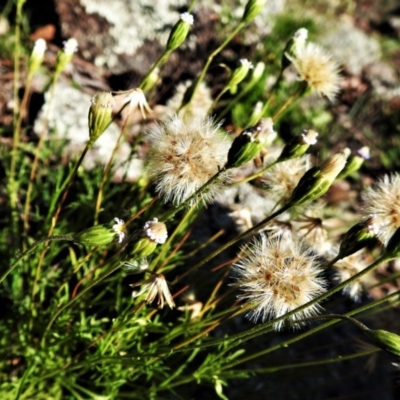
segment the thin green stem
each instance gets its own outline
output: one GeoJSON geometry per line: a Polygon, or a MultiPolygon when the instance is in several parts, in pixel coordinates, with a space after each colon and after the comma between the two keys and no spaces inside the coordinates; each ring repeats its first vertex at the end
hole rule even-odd
{"type": "Polygon", "coordinates": [[[261,111],[250,120],[248,125],[251,126],[256,125],[260,120],[262,118],[267,115],[267,112],[271,101],[275,93],[275,92],[280,85],[282,78],[283,74],[283,70],[281,70],[277,79],[270,91],[267,99],[261,111]]]}
{"type": "Polygon", "coordinates": [[[253,174],[239,181],[235,182],[229,186],[238,186],[242,184],[253,180],[260,176],[276,165],[277,165],[279,161],[277,160],[262,169],[256,173],[253,174]]]}
{"type": "Polygon", "coordinates": [[[55,236],[47,237],[38,241],[32,246],[21,254],[17,256],[17,258],[10,266],[1,276],[0,279],[0,283],[10,274],[19,263],[23,259],[27,256],[33,253],[36,248],[40,245],[47,242],[57,240],[73,241],[75,240],[73,236],[69,235],[53,235],[55,236]]]}
{"type": "MultiPolygon", "coordinates": [[[[61,194],[63,194],[58,204],[57,210],[55,211],[54,215],[51,220],[51,224],[50,228],[48,232],[48,236],[51,237],[52,236],[62,208],[63,204],[67,197],[70,189],[72,185],[73,181],[84,158],[90,147],[88,143],[82,153],[74,168],[70,173],[59,189],[58,189],[53,197],[48,216],[52,215],[52,212],[61,194]]],[[[33,300],[36,293],[38,282],[40,278],[41,269],[47,249],[47,247],[45,247],[40,256],[39,259],[35,274],[34,282],[32,288],[31,297],[31,301],[33,304],[33,300]]]]}
{"type": "Polygon", "coordinates": [[[242,233],[238,235],[217,249],[197,264],[176,278],[172,283],[172,286],[178,282],[183,278],[188,275],[200,268],[212,259],[231,246],[237,242],[252,234],[256,232],[277,216],[288,210],[291,206],[288,203],[253,227],[242,233]]]}
{"type": "MultiPolygon", "coordinates": [[[[235,366],[252,360],[266,355],[280,349],[285,348],[308,337],[309,337],[318,332],[327,328],[332,325],[337,324],[339,318],[336,318],[336,320],[332,320],[316,327],[308,331],[296,336],[295,338],[288,340],[264,350],[259,352],[237,360],[223,367],[223,369],[230,369],[235,366]]],[[[370,308],[374,307],[391,299],[391,298],[399,296],[400,291],[398,291],[381,299],[376,301],[371,304],[368,304],[357,309],[342,315],[340,319],[346,319],[346,317],[350,317],[361,313],[370,308]]],[[[358,323],[362,326],[364,324],[358,323]]]]}
{"type": "MultiPolygon", "coordinates": [[[[154,261],[150,264],[153,266],[157,266],[160,261],[160,260],[164,260],[163,265],[167,264],[168,260],[166,255],[170,250],[171,245],[176,235],[180,232],[181,228],[185,225],[194,212],[195,212],[196,208],[194,205],[192,208],[188,210],[184,217],[183,217],[174,231],[168,238],[167,242],[162,246],[161,250],[154,261]]],[[[163,270],[159,269],[154,272],[159,273],[163,272],[161,271],[163,270]]],[[[163,268],[162,264],[159,268],[163,268]]],[[[151,268],[149,269],[153,270],[152,266],[151,268]]]]}
{"type": "MultiPolygon", "coordinates": [[[[251,81],[241,90],[239,92],[227,105],[218,115],[218,122],[222,121],[222,120],[231,109],[247,94],[255,87],[258,82],[258,80],[255,80],[251,81]]],[[[256,125],[257,121],[252,125],[248,124],[248,126],[251,126],[256,125]]]]}
{"type": "Polygon", "coordinates": [[[19,218],[17,209],[18,197],[18,183],[16,177],[16,170],[20,140],[21,131],[18,125],[18,121],[22,112],[20,105],[18,93],[20,74],[20,57],[22,14],[22,9],[26,0],[18,0],[16,3],[16,10],[15,33],[14,39],[15,43],[14,54],[14,72],[13,95],[14,106],[13,111],[13,123],[14,127],[13,134],[13,143],[11,153],[10,171],[8,178],[8,185],[12,224],[12,230],[14,234],[17,234],[18,228],[18,220],[19,218]]]}
{"type": "Polygon", "coordinates": [[[145,90],[149,80],[154,71],[160,66],[167,61],[171,53],[171,51],[169,51],[165,50],[159,58],[147,73],[139,86],[140,89],[145,90]]]}
{"type": "Polygon", "coordinates": [[[226,172],[226,168],[222,168],[203,185],[198,189],[190,196],[178,206],[175,208],[165,213],[160,219],[160,220],[165,221],[172,219],[175,215],[176,213],[190,205],[193,201],[193,200],[197,200],[198,202],[197,198],[202,195],[200,194],[203,192],[215,181],[219,178],[222,173],[226,172]]]}
{"type": "Polygon", "coordinates": [[[306,83],[302,83],[296,91],[291,95],[274,115],[272,118],[275,123],[278,119],[289,107],[291,105],[302,96],[307,88],[307,84],[306,83]]]}
{"type": "Polygon", "coordinates": [[[122,141],[126,137],[129,118],[129,114],[125,120],[119,136],[109,159],[102,175],[101,183],[100,184],[96,201],[94,220],[94,224],[97,225],[102,201],[104,188],[108,178],[109,178],[109,173],[111,169],[113,161],[120,147],[122,141]]]}
{"type": "MultiPolygon", "coordinates": [[[[375,348],[371,348],[366,350],[362,351],[356,353],[343,356],[342,355],[325,359],[314,361],[309,361],[301,363],[296,363],[286,364],[278,366],[273,367],[259,368],[251,369],[251,372],[257,374],[269,374],[274,373],[285,370],[299,368],[307,368],[315,366],[341,362],[352,359],[367,356],[371,354],[375,353],[381,349],[375,348]]],[[[248,372],[248,370],[235,370],[238,374],[242,372],[248,372]]]]}
{"type": "Polygon", "coordinates": [[[241,21],[236,28],[228,35],[221,45],[212,52],[209,56],[206,63],[203,68],[199,76],[196,80],[188,98],[185,103],[181,103],[180,110],[185,106],[190,103],[200,84],[204,79],[207,72],[215,56],[220,53],[233,38],[246,24],[241,21]]]}
{"type": "Polygon", "coordinates": [[[22,389],[28,376],[29,376],[34,369],[34,367],[36,366],[32,365],[26,369],[18,385],[17,390],[15,397],[15,400],[21,399],[20,398],[22,394],[22,389]]]}
{"type": "Polygon", "coordinates": [[[213,101],[207,112],[207,114],[211,114],[212,111],[219,101],[223,94],[225,94],[228,90],[229,89],[228,87],[224,87],[216,97],[213,101]]]}
{"type": "Polygon", "coordinates": [[[34,185],[34,182],[38,165],[41,151],[45,136],[48,126],[51,107],[54,98],[55,86],[59,78],[60,74],[55,74],[52,85],[50,90],[50,94],[49,98],[48,105],[44,119],[44,125],[39,137],[39,140],[36,146],[34,158],[30,174],[25,203],[24,208],[24,212],[23,216],[24,220],[24,233],[26,236],[29,226],[29,215],[30,203],[34,185]]]}
{"type": "Polygon", "coordinates": [[[370,329],[365,325],[363,324],[359,321],[347,315],[335,314],[327,314],[325,315],[321,315],[310,317],[305,318],[300,321],[301,322],[306,322],[322,320],[330,320],[341,319],[341,320],[350,322],[355,325],[363,331],[370,329]]]}
{"type": "Polygon", "coordinates": [[[70,189],[84,158],[91,147],[89,143],[87,143],[79,159],[76,163],[73,169],[60,187],[56,191],[52,199],[48,215],[48,218],[52,217],[51,223],[51,227],[48,234],[50,236],[53,232],[63,205],[63,204],[67,197],[70,189]],[[53,216],[53,212],[58,201],[61,195],[62,195],[57,208],[53,216]]]}

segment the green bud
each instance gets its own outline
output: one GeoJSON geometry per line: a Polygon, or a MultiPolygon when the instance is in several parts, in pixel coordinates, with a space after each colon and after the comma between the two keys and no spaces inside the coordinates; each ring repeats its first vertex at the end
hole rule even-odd
{"type": "Polygon", "coordinates": [[[176,23],[171,32],[169,36],[166,48],[166,52],[172,51],[178,48],[185,40],[189,32],[190,28],[194,21],[193,16],[189,13],[185,12],[180,15],[180,20],[176,23]]]}
{"type": "Polygon", "coordinates": [[[46,41],[43,39],[39,39],[35,41],[35,44],[29,61],[28,76],[30,79],[34,73],[35,73],[42,63],[44,58],[44,56],[46,49],[46,41]]]}
{"type": "Polygon", "coordinates": [[[109,224],[103,224],[101,225],[97,225],[87,229],[81,232],[74,236],[74,240],[78,243],[87,246],[101,246],[106,245],[112,242],[116,239],[117,235],[116,231],[112,228],[111,228],[109,224]]]}
{"type": "Polygon", "coordinates": [[[347,232],[345,234],[341,242],[339,252],[342,258],[346,257],[369,245],[377,242],[377,236],[379,232],[379,227],[375,223],[375,216],[371,215],[369,218],[356,224],[347,232]]]}
{"type": "Polygon", "coordinates": [[[395,356],[400,358],[400,336],[394,333],[379,329],[380,330],[376,330],[364,329],[364,333],[370,337],[378,347],[395,356]]]}
{"type": "Polygon", "coordinates": [[[156,86],[159,82],[160,81],[159,68],[157,68],[151,72],[149,76],[144,80],[140,87],[143,91],[143,92],[147,93],[148,92],[156,86]]]}
{"type": "Polygon", "coordinates": [[[307,29],[301,28],[296,31],[292,38],[288,41],[283,52],[281,62],[281,69],[282,71],[288,67],[292,63],[288,57],[289,56],[295,56],[298,51],[304,46],[307,39],[308,33],[307,29]]]}
{"type": "Polygon", "coordinates": [[[294,138],[285,146],[277,161],[280,162],[285,161],[291,159],[300,157],[305,154],[309,147],[317,143],[317,139],[318,133],[312,130],[305,130],[301,135],[294,138]]]}
{"type": "Polygon", "coordinates": [[[391,237],[388,242],[385,249],[384,248],[383,256],[384,256],[391,259],[400,258],[400,229],[399,227],[391,237]]]}
{"type": "Polygon", "coordinates": [[[333,155],[316,167],[312,168],[305,173],[295,188],[288,202],[289,206],[297,206],[317,199],[327,192],[329,188],[345,165],[348,155],[347,151],[333,155]]]}
{"type": "Polygon", "coordinates": [[[145,223],[141,237],[135,243],[130,253],[135,259],[147,257],[154,252],[158,244],[164,244],[168,236],[167,227],[163,222],[159,222],[157,218],[154,219],[145,223]]]}
{"type": "Polygon", "coordinates": [[[261,150],[266,140],[266,136],[272,132],[273,132],[272,121],[270,118],[265,120],[261,120],[257,125],[246,129],[237,137],[236,137],[231,146],[228,153],[228,159],[225,168],[235,168],[240,166],[255,158],[261,150]]]}
{"type": "Polygon", "coordinates": [[[356,154],[351,154],[347,161],[347,162],[344,168],[338,176],[337,179],[342,179],[353,174],[359,170],[363,164],[365,160],[369,159],[369,148],[365,146],[356,152],[356,154]]]}
{"type": "Polygon", "coordinates": [[[135,243],[130,252],[130,255],[136,258],[143,258],[148,256],[152,254],[155,250],[157,246],[157,243],[148,238],[141,238],[135,243]]]}
{"type": "Polygon", "coordinates": [[[254,68],[249,84],[254,84],[258,82],[261,78],[263,75],[266,66],[264,62],[258,62],[254,68]]]}
{"type": "Polygon", "coordinates": [[[67,40],[64,44],[64,46],[63,50],[59,51],[57,55],[57,61],[56,63],[55,74],[58,75],[62,72],[63,72],[66,67],[71,61],[75,52],[77,51],[78,45],[76,40],[72,38],[67,40]]]}
{"type": "Polygon", "coordinates": [[[90,139],[89,144],[93,145],[94,143],[101,135],[106,129],[112,120],[112,111],[114,106],[114,102],[112,94],[108,92],[102,92],[95,95],[91,101],[91,106],[89,110],[88,120],[89,128],[89,135],[90,139]]]}
{"type": "Polygon", "coordinates": [[[244,13],[241,22],[246,24],[253,20],[262,10],[266,4],[266,0],[249,0],[245,7],[244,13]]]}
{"type": "Polygon", "coordinates": [[[241,65],[235,70],[230,78],[229,83],[228,81],[227,86],[231,91],[233,90],[237,90],[237,85],[243,81],[247,75],[250,69],[254,68],[253,67],[252,63],[246,59],[241,59],[240,61],[241,65]]]}

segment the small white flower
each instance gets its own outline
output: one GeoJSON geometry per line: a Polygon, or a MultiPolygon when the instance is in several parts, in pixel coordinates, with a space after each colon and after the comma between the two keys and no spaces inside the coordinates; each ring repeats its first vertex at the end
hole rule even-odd
{"type": "Polygon", "coordinates": [[[157,304],[159,308],[163,308],[165,303],[167,303],[171,309],[175,307],[175,303],[174,302],[167,283],[163,274],[154,274],[153,272],[150,278],[143,280],[134,284],[130,284],[131,287],[136,287],[142,285],[144,285],[138,293],[133,293],[133,297],[137,297],[147,292],[147,295],[145,300],[147,304],[152,303],[157,296],[158,296],[157,304]]]}
{"type": "Polygon", "coordinates": [[[164,244],[168,237],[168,234],[166,226],[163,222],[159,222],[157,218],[155,218],[151,221],[149,221],[145,223],[144,228],[146,234],[148,238],[149,238],[153,241],[159,244],[164,244]]]}
{"type": "Polygon", "coordinates": [[[65,54],[71,55],[75,53],[78,49],[78,43],[76,39],[72,38],[69,39],[62,44],[64,44],[64,48],[63,50],[65,54]]]}
{"type": "Polygon", "coordinates": [[[138,107],[144,119],[146,118],[145,112],[150,113],[151,109],[147,102],[146,98],[142,90],[138,88],[137,89],[133,89],[127,98],[129,102],[129,112],[138,107]]]}
{"type": "Polygon", "coordinates": [[[364,146],[356,151],[358,155],[364,159],[365,160],[369,160],[370,158],[370,150],[368,146],[364,146]]]}
{"type": "Polygon", "coordinates": [[[120,243],[124,240],[126,233],[126,228],[125,224],[123,220],[118,218],[114,218],[114,221],[117,223],[113,225],[113,229],[118,236],[119,238],[118,242],[120,243]]]}
{"type": "Polygon", "coordinates": [[[139,88],[135,88],[125,91],[120,91],[114,92],[114,93],[119,101],[119,98],[124,105],[129,103],[128,108],[128,113],[131,114],[135,109],[139,109],[143,118],[146,119],[146,112],[149,113],[152,111],[147,101],[143,91],[139,88]]]}
{"type": "Polygon", "coordinates": [[[303,139],[304,144],[311,145],[315,145],[317,142],[318,133],[316,131],[312,130],[304,130],[304,131],[301,135],[303,139]]]}
{"type": "Polygon", "coordinates": [[[43,57],[45,50],[46,52],[47,45],[45,40],[41,38],[40,38],[35,41],[35,43],[34,48],[32,52],[32,58],[35,57],[43,57]]]}
{"type": "Polygon", "coordinates": [[[185,13],[180,14],[180,19],[184,22],[189,23],[187,24],[192,25],[194,23],[194,19],[193,15],[187,12],[183,12],[185,13]]]}
{"type": "Polygon", "coordinates": [[[239,60],[241,64],[243,67],[247,67],[249,69],[253,69],[254,67],[252,63],[252,62],[247,59],[241,59],[239,60]]]}

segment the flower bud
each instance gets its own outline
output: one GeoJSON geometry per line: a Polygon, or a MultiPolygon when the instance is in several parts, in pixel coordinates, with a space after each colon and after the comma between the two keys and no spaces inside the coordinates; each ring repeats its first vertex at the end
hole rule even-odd
{"type": "Polygon", "coordinates": [[[130,250],[130,255],[136,258],[143,258],[148,256],[152,254],[155,250],[157,246],[157,243],[153,241],[148,238],[140,238],[134,245],[131,251],[130,250]]]}
{"type": "Polygon", "coordinates": [[[30,78],[37,70],[39,68],[43,61],[45,52],[47,47],[46,42],[44,39],[41,38],[37,40],[36,39],[35,43],[29,62],[28,77],[30,78]]]}
{"type": "Polygon", "coordinates": [[[386,257],[391,259],[400,258],[400,226],[391,237],[388,242],[385,248],[382,257],[386,257]]]}
{"type": "Polygon", "coordinates": [[[228,160],[225,166],[227,168],[236,168],[255,158],[255,157],[262,149],[268,135],[272,133],[273,131],[272,119],[268,118],[260,121],[257,125],[246,129],[234,140],[228,153],[228,160]]]}
{"type": "Polygon", "coordinates": [[[194,21],[193,15],[189,13],[185,12],[180,15],[180,20],[176,23],[171,32],[169,36],[166,48],[166,52],[172,51],[176,49],[183,43],[187,36],[189,32],[190,28],[194,21]]]}
{"type": "Polygon", "coordinates": [[[288,41],[283,52],[281,63],[281,69],[282,71],[289,66],[291,62],[287,55],[291,56],[295,56],[298,51],[305,46],[306,41],[308,36],[308,32],[306,28],[299,28],[295,33],[292,38],[288,41]]]}
{"type": "Polygon", "coordinates": [[[379,226],[376,225],[375,220],[375,215],[371,215],[369,218],[364,221],[358,223],[352,227],[346,232],[341,241],[339,252],[342,258],[344,258],[371,244],[374,244],[378,240],[377,236],[379,232],[379,226]]]}
{"type": "Polygon", "coordinates": [[[249,83],[252,84],[254,84],[258,82],[261,78],[262,77],[265,70],[266,66],[264,62],[258,62],[255,66],[252,73],[251,78],[249,83]]]}
{"type": "Polygon", "coordinates": [[[140,89],[142,89],[144,93],[148,92],[156,86],[159,82],[160,81],[159,68],[155,68],[143,81],[140,86],[140,89]]]}
{"type": "Polygon", "coordinates": [[[249,0],[246,5],[245,8],[243,16],[241,22],[246,24],[253,20],[262,10],[266,3],[266,0],[249,0]]]}
{"type": "Polygon", "coordinates": [[[363,164],[365,160],[369,159],[369,148],[366,146],[360,149],[354,154],[352,153],[348,159],[346,164],[344,168],[338,176],[337,179],[342,179],[353,174],[359,170],[363,164]]]}
{"type": "Polygon", "coordinates": [[[395,356],[400,358],[400,336],[394,333],[379,329],[380,330],[373,330],[367,329],[363,331],[367,335],[373,340],[378,347],[395,356]]]}
{"type": "Polygon", "coordinates": [[[57,58],[55,74],[57,75],[64,71],[64,70],[68,64],[69,64],[72,59],[74,54],[77,50],[78,46],[78,44],[76,40],[72,38],[70,38],[64,43],[64,47],[63,50],[59,51],[57,55],[57,58]]]}
{"type": "Polygon", "coordinates": [[[91,101],[91,106],[89,110],[88,120],[89,126],[89,135],[90,139],[89,143],[90,147],[100,136],[105,130],[112,121],[112,110],[114,106],[114,100],[112,94],[108,92],[102,92],[95,95],[91,101]]]}
{"type": "Polygon", "coordinates": [[[318,133],[313,130],[305,130],[301,135],[294,138],[285,146],[280,155],[278,159],[278,162],[286,161],[287,160],[300,157],[305,154],[309,147],[317,143],[317,139],[318,133]]]}
{"type": "Polygon", "coordinates": [[[249,70],[253,68],[253,64],[249,61],[246,59],[241,59],[240,61],[241,65],[236,69],[235,70],[230,78],[229,82],[227,84],[228,89],[230,89],[232,93],[236,93],[237,87],[238,84],[244,80],[247,75],[249,71],[249,70]]]}
{"type": "Polygon", "coordinates": [[[295,206],[303,204],[307,202],[315,200],[325,194],[337,176],[343,168],[346,162],[349,153],[345,151],[343,153],[339,153],[332,156],[327,159],[318,166],[312,168],[305,173],[295,188],[288,202],[289,206],[295,206]]]}
{"type": "Polygon", "coordinates": [[[115,230],[111,228],[109,224],[104,224],[100,225],[96,225],[81,232],[74,236],[75,242],[87,246],[101,246],[106,245],[114,241],[114,239],[118,236],[115,230]]]}
{"type": "Polygon", "coordinates": [[[144,226],[142,236],[134,245],[130,253],[135,259],[139,258],[143,258],[148,256],[154,252],[158,244],[163,244],[167,240],[168,234],[166,226],[163,222],[159,222],[157,218],[155,218],[151,221],[146,222],[144,226]]]}

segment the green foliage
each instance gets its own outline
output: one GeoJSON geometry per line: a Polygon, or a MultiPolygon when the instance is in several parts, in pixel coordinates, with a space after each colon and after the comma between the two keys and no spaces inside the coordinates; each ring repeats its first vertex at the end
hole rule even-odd
{"type": "MultiPolygon", "coordinates": [[[[164,181],[150,178],[152,170],[144,168],[138,181],[113,180],[113,172],[119,160],[113,155],[106,166],[100,165],[91,170],[83,169],[82,162],[93,150],[92,143],[126,108],[148,112],[144,89],[152,83],[151,74],[168,61],[170,54],[187,36],[190,26],[187,22],[184,31],[149,71],[135,92],[141,96],[135,105],[131,99],[111,115],[111,100],[116,94],[106,93],[107,104],[98,103],[89,116],[87,145],[72,155],[66,154],[67,140],[55,140],[51,133],[46,141],[43,132],[34,144],[27,135],[28,128],[23,118],[28,97],[17,102],[12,126],[1,127],[1,132],[12,132],[12,144],[0,142],[0,162],[4,175],[0,192],[1,218],[0,249],[1,255],[0,298],[3,305],[0,325],[0,394],[2,399],[129,399],[199,398],[198,390],[210,391],[223,400],[236,396],[229,383],[285,369],[309,367],[312,363],[308,349],[299,366],[288,356],[287,347],[330,327],[339,320],[334,315],[329,322],[307,331],[286,333],[273,331],[292,324],[297,328],[309,320],[307,310],[348,304],[342,294],[330,302],[330,296],[352,285],[387,259],[378,257],[379,248],[368,249],[376,261],[331,285],[328,280],[339,257],[334,254],[342,236],[355,222],[354,204],[336,204],[328,211],[317,198],[330,187],[337,173],[329,162],[302,189],[300,198],[291,199],[290,193],[297,193],[292,178],[299,174],[291,160],[277,160],[284,144],[271,138],[255,143],[251,135],[243,142],[234,140],[228,130],[209,121],[200,128],[211,132],[196,132],[196,121],[167,150],[168,156],[151,168],[161,168],[158,177],[177,172],[177,164],[194,153],[198,159],[216,143],[224,152],[223,163],[208,157],[210,165],[215,162],[214,174],[191,186],[203,168],[192,169],[188,160],[184,170],[191,177],[183,188],[178,186],[185,177],[178,172],[176,206],[161,198],[159,187],[164,181]],[[213,190],[234,190],[238,184],[262,194],[262,202],[274,204],[258,223],[232,226],[232,215],[202,207],[216,196],[213,190]],[[274,259],[274,265],[313,264],[312,273],[324,275],[323,294],[299,296],[295,272],[279,277],[270,277],[262,258],[274,259]],[[280,243],[288,237],[287,224],[291,228],[293,244],[283,254],[258,254],[256,242],[249,240],[265,228],[270,232],[268,238],[280,243]],[[228,166],[233,168],[250,161],[236,176],[225,175],[231,143],[239,147],[234,149],[242,158],[228,166]],[[260,276],[253,284],[254,293],[242,295],[243,281],[253,267],[260,276]],[[276,310],[267,307],[279,290],[294,301],[276,310]],[[249,270],[241,277],[236,265],[249,255],[249,270]],[[193,149],[186,139],[195,139],[204,134],[203,148],[193,149]],[[259,323],[251,326],[240,316],[250,312],[259,323]],[[259,152],[267,161],[256,168],[251,164],[259,152]],[[258,187],[257,177],[262,173],[270,190],[258,187]],[[308,202],[321,211],[316,217],[312,208],[291,207],[308,202]],[[273,183],[269,174],[282,176],[281,182],[273,183]],[[272,281],[271,299],[265,299],[272,281]],[[329,252],[321,252],[322,245],[329,245],[329,252]],[[295,253],[307,243],[309,250],[295,253]],[[287,182],[284,194],[278,184],[287,182]],[[242,145],[247,145],[244,157],[240,152],[242,145]],[[163,238],[164,225],[168,231],[168,239],[163,238]],[[186,145],[192,151],[181,156],[186,145]],[[283,172],[272,168],[284,165],[283,172]],[[285,220],[278,219],[285,211],[285,220]]],[[[230,32],[204,63],[205,65],[170,125],[160,125],[157,140],[149,141],[155,127],[143,120],[135,124],[142,136],[132,144],[132,157],[139,146],[144,158],[152,157],[145,147],[156,146],[180,124],[184,126],[194,114],[215,115],[214,122],[225,118],[238,132],[264,117],[271,117],[276,130],[284,122],[298,135],[305,128],[318,130],[321,137],[327,139],[336,120],[324,102],[307,103],[295,83],[283,79],[282,52],[293,33],[303,26],[315,35],[319,29],[312,20],[283,15],[277,18],[271,35],[263,39],[263,50],[257,49],[253,63],[263,62],[266,66],[255,79],[250,72],[234,93],[229,93],[229,86],[212,88],[218,100],[210,103],[204,112],[196,102],[196,95],[215,56],[223,52],[237,33],[246,34],[243,24],[232,17],[224,27],[230,32]],[[259,101],[263,110],[257,114],[255,107],[259,101]],[[276,85],[268,83],[270,77],[276,77],[276,85]]],[[[0,42],[0,52],[9,58],[18,53],[21,60],[23,38],[11,35],[0,42]],[[9,42],[14,39],[18,52],[9,42]]],[[[396,304],[398,293],[348,311],[353,315],[380,306],[390,299],[396,304]]],[[[394,148],[382,155],[383,163],[393,167],[399,149],[394,148]]],[[[131,116],[125,117],[115,151],[127,135],[131,116]]],[[[59,77],[57,73],[49,77],[50,104],[59,77]]],[[[331,348],[325,358],[314,361],[327,364],[341,359],[341,355],[332,357],[331,348]]],[[[348,359],[370,354],[351,351],[348,359]]],[[[16,23],[20,29],[26,20],[20,15],[16,23]]],[[[385,330],[393,344],[398,336],[385,330]]],[[[301,272],[301,283],[307,280],[305,267],[301,272]]],[[[289,156],[294,159],[305,152],[294,152],[289,156]]],[[[20,64],[16,63],[14,72],[19,73],[20,64]]],[[[28,90],[32,82],[28,80],[24,84],[28,90]]],[[[327,153],[329,143],[321,145],[327,153]]]]}

